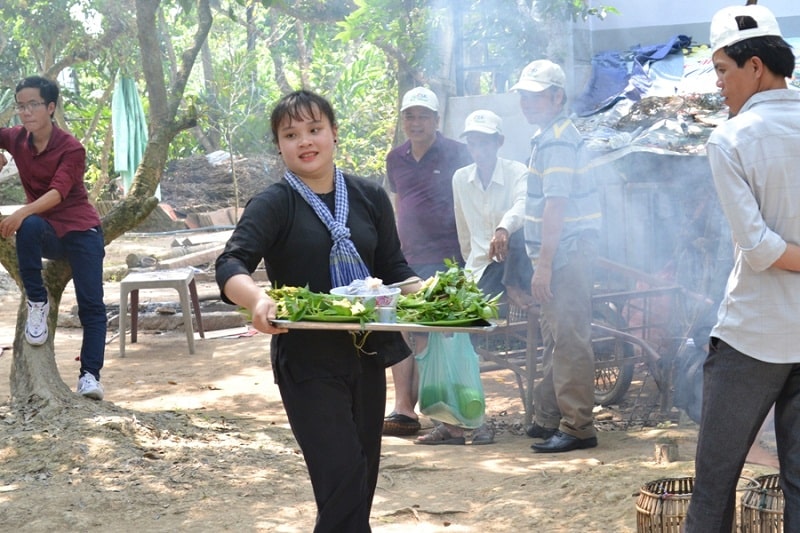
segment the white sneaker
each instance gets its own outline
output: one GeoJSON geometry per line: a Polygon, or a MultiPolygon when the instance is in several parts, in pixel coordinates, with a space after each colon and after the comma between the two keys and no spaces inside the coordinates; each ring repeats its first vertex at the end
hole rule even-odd
{"type": "Polygon", "coordinates": [[[102,400],[104,396],[104,391],[103,387],[91,373],[87,372],[78,379],[77,392],[84,397],[97,400],[102,400]]]}
{"type": "Polygon", "coordinates": [[[25,332],[25,338],[30,345],[37,346],[43,345],[47,341],[48,333],[48,327],[47,320],[49,312],[49,301],[43,302],[33,302],[29,300],[27,301],[28,313],[25,332]]]}

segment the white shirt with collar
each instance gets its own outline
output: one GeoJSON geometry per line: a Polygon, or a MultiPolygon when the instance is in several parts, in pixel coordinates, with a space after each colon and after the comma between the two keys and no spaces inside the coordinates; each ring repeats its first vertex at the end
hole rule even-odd
{"type": "Polygon", "coordinates": [[[719,309],[717,323],[711,333],[747,356],[770,363],[800,363],[800,328],[798,322],[800,315],[800,273],[770,267],[785,251],[787,242],[800,244],[800,109],[800,92],[788,89],[757,92],[744,105],[738,115],[717,127],[709,138],[707,151],[720,203],[730,226],[735,246],[735,265],[729,277],[724,298],[719,309]]]}
{"type": "Polygon", "coordinates": [[[485,269],[493,260],[489,255],[490,243],[497,228],[505,228],[510,235],[522,227],[524,221],[527,183],[527,167],[520,162],[498,158],[491,180],[485,190],[477,172],[477,165],[473,163],[456,171],[453,176],[453,185],[454,207],[459,244],[465,261],[465,269],[471,273],[475,280],[479,280],[485,269]]]}

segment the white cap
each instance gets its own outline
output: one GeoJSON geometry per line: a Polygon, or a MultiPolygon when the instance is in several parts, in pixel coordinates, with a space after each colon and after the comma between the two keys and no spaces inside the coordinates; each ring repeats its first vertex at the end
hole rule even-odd
{"type": "Polygon", "coordinates": [[[461,137],[470,132],[477,132],[491,135],[496,134],[502,134],[502,119],[497,115],[491,111],[487,110],[477,110],[468,115],[465,121],[465,126],[461,137]]]}
{"type": "Polygon", "coordinates": [[[712,19],[710,29],[710,40],[712,53],[722,48],[753,37],[772,36],[782,37],[781,31],[774,15],[767,7],[756,5],[733,6],[724,8],[718,11],[712,19]],[[740,30],[737,20],[741,17],[750,17],[755,23],[755,27],[740,30]]]}
{"type": "Polygon", "coordinates": [[[540,92],[545,90],[552,86],[563,88],[565,87],[566,77],[562,68],[558,65],[548,60],[537,60],[528,64],[523,70],[520,76],[519,82],[510,89],[514,91],[522,90],[532,92],[540,92]]]}
{"type": "Polygon", "coordinates": [[[411,107],[420,106],[427,108],[435,112],[438,112],[439,103],[437,97],[434,92],[429,89],[422,87],[416,87],[416,88],[409,90],[403,97],[400,110],[403,111],[411,107]]]}

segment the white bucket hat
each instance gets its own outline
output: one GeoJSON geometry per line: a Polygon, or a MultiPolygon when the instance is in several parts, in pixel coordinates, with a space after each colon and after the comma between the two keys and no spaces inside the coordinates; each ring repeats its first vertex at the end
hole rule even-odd
{"type": "Polygon", "coordinates": [[[417,87],[410,90],[404,94],[401,105],[401,112],[411,107],[418,106],[424,107],[438,113],[439,104],[438,99],[434,92],[429,89],[422,87],[417,87]]]}
{"type": "Polygon", "coordinates": [[[514,91],[522,90],[532,92],[540,92],[545,90],[552,86],[563,88],[565,87],[566,77],[562,68],[558,65],[548,60],[535,60],[528,64],[523,70],[520,76],[519,82],[510,89],[514,91]]]}
{"type": "Polygon", "coordinates": [[[712,19],[710,29],[710,41],[712,53],[722,48],[753,37],[772,36],[782,37],[781,31],[774,15],[767,7],[757,5],[731,6],[719,10],[712,19]],[[755,23],[755,27],[740,29],[738,19],[741,17],[750,17],[755,23]]]}
{"type": "Polygon", "coordinates": [[[502,134],[502,119],[497,115],[491,111],[487,110],[476,110],[467,116],[463,133],[459,136],[463,137],[466,133],[475,132],[492,135],[495,134],[502,134]]]}

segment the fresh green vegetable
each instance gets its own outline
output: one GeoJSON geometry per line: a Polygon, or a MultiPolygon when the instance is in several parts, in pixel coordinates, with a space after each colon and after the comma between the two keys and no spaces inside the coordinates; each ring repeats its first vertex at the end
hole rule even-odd
{"type": "Polygon", "coordinates": [[[307,287],[297,287],[285,286],[280,288],[268,289],[267,294],[277,303],[277,319],[287,319],[292,321],[313,320],[323,321],[329,317],[352,317],[362,323],[376,320],[375,300],[361,301],[352,301],[346,298],[329,294],[311,292],[307,287]]]}
{"type": "MultiPolygon", "coordinates": [[[[439,322],[490,319],[498,316],[497,306],[500,296],[487,299],[474,280],[467,276],[465,271],[454,262],[445,260],[446,270],[438,273],[424,282],[422,288],[417,292],[399,297],[397,307],[397,317],[399,322],[415,323],[424,322],[439,322]]],[[[377,315],[374,298],[363,301],[353,301],[339,296],[312,292],[306,287],[285,287],[270,289],[266,292],[277,304],[277,318],[294,321],[309,320],[323,321],[345,317],[350,317],[362,323],[377,321],[377,315]]]]}
{"type": "Polygon", "coordinates": [[[497,305],[501,295],[487,299],[474,280],[467,276],[465,271],[452,261],[445,260],[446,269],[425,281],[422,288],[417,292],[399,297],[397,308],[398,322],[441,322],[445,321],[494,318],[498,316],[497,305]]]}

